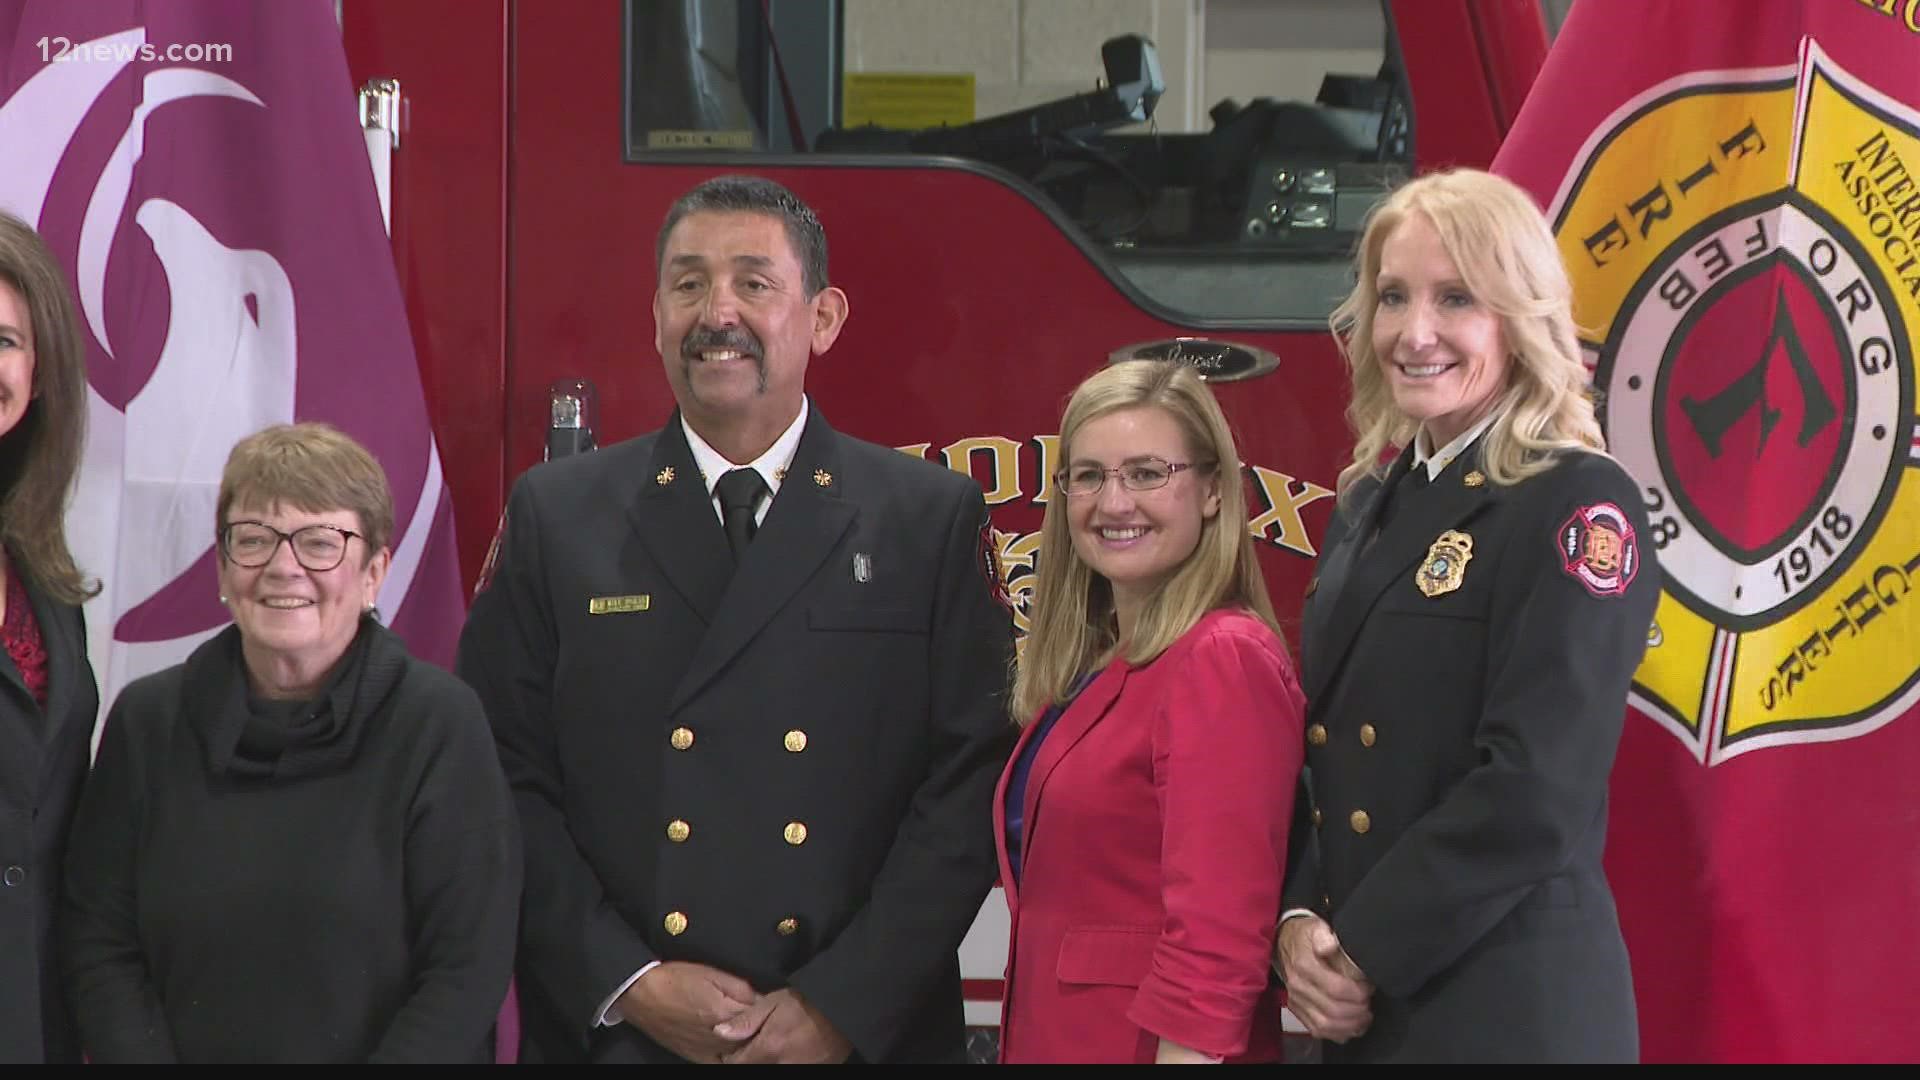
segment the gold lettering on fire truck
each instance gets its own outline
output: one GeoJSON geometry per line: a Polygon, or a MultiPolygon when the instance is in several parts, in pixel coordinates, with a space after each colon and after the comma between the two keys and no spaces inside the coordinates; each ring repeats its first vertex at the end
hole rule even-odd
{"type": "MultiPolygon", "coordinates": [[[[1033,435],[1024,445],[1003,435],[977,435],[960,438],[939,449],[939,460],[954,471],[981,481],[985,500],[991,507],[1015,503],[1042,508],[1058,495],[1055,476],[1060,467],[1058,434],[1033,435]]],[[[1250,464],[1251,516],[1247,528],[1255,540],[1308,559],[1318,555],[1301,513],[1307,506],[1334,495],[1332,488],[1271,468],[1250,464]]],[[[992,530],[994,552],[1006,591],[1013,607],[1016,630],[1023,636],[1029,626],[1029,608],[1037,578],[1041,532],[992,530]]],[[[932,460],[932,442],[897,445],[897,451],[924,460],[932,460]]]]}
{"type": "Polygon", "coordinates": [[[1019,469],[1019,444],[1003,436],[974,436],[961,439],[945,447],[942,452],[948,468],[963,474],[977,475],[972,467],[975,454],[986,454],[991,467],[988,473],[993,483],[985,485],[985,500],[989,506],[1010,502],[1021,497],[1019,469]]]}
{"type": "Polygon", "coordinates": [[[1252,471],[1260,496],[1268,508],[1254,517],[1249,525],[1250,532],[1258,539],[1268,540],[1281,547],[1312,558],[1316,553],[1301,517],[1301,509],[1310,503],[1335,495],[1330,488],[1259,466],[1253,466],[1252,471]],[[1269,538],[1268,532],[1278,529],[1277,533],[1269,538]]]}

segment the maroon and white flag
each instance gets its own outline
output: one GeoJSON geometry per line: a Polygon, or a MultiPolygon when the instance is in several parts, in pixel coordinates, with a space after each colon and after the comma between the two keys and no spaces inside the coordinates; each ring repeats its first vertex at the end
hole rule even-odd
{"type": "Polygon", "coordinates": [[[1913,0],[1579,0],[1494,165],[1547,208],[1575,284],[1575,314],[1604,408],[1608,446],[1639,482],[1650,523],[1641,548],[1656,553],[1664,585],[1614,773],[1608,863],[1634,970],[1644,1057],[1651,1061],[1911,1061],[1920,1056],[1920,652],[1920,410],[1916,410],[1916,357],[1920,357],[1920,4],[1913,0]]]}
{"type": "Polygon", "coordinates": [[[397,506],[392,568],[378,606],[421,658],[449,664],[463,612],[451,513],[333,7],[327,0],[93,0],[0,0],[0,206],[36,225],[71,275],[88,351],[90,423],[81,483],[68,520],[69,538],[83,571],[102,580],[104,592],[88,605],[90,649],[106,702],[129,680],[178,661],[229,621],[217,598],[214,511],[220,471],[234,442],[266,425],[295,420],[329,421],[369,447],[387,470],[397,506]]]}

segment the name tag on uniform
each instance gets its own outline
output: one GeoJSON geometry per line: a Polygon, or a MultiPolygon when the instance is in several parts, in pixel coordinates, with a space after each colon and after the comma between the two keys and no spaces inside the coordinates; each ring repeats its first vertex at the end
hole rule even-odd
{"type": "Polygon", "coordinates": [[[651,601],[650,594],[633,595],[590,598],[589,604],[589,615],[597,615],[649,611],[651,601]]]}

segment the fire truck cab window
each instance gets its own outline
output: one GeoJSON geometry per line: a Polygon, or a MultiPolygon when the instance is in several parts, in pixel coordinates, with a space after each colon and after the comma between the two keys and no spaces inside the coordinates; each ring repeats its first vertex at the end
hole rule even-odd
{"type": "Polygon", "coordinates": [[[1386,6],[1363,0],[995,0],[678,0],[627,3],[627,153],[630,161],[747,154],[831,156],[846,164],[974,169],[1022,190],[1112,275],[1151,301],[1194,323],[1320,324],[1348,286],[1348,261],[1366,211],[1410,170],[1415,133],[1386,6]]]}

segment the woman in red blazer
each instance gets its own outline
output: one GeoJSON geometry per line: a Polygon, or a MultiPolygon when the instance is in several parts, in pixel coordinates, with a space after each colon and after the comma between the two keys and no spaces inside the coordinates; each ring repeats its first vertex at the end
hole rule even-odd
{"type": "Polygon", "coordinates": [[[1280,1059],[1280,999],[1269,970],[1295,785],[1303,754],[1303,702],[1251,548],[1238,456],[1223,416],[1205,383],[1186,365],[1136,361],[1105,368],[1076,389],[1061,424],[1061,493],[1046,509],[1034,621],[1015,676],[1011,705],[1024,730],[995,796],[996,836],[1012,922],[1001,1034],[1002,1062],[1177,1062],[1280,1059]]]}

